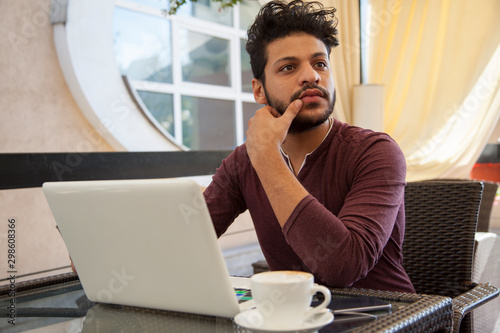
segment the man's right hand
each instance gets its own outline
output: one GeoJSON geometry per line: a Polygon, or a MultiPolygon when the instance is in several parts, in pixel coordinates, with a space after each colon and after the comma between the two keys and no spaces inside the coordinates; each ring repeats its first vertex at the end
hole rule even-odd
{"type": "Polygon", "coordinates": [[[281,145],[285,140],[290,126],[293,120],[300,110],[303,104],[302,100],[294,100],[288,107],[284,114],[280,115],[275,109],[267,105],[257,111],[254,117],[249,120],[247,134],[246,146],[248,154],[254,168],[262,161],[261,156],[265,161],[269,153],[279,153],[281,145]]]}
{"type": "Polygon", "coordinates": [[[280,148],[287,136],[289,128],[293,120],[302,107],[303,103],[300,99],[291,103],[283,115],[281,115],[274,109],[269,106],[266,106],[258,110],[255,115],[249,122],[249,127],[247,134],[246,149],[251,162],[263,186],[277,219],[282,227],[298,204],[308,193],[298,181],[293,173],[285,162],[281,153],[280,148]]]}

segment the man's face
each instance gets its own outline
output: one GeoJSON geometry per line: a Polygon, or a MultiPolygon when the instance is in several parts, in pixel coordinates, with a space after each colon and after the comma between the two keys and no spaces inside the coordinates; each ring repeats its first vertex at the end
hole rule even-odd
{"type": "Polygon", "coordinates": [[[265,83],[255,79],[253,81],[254,95],[257,102],[263,104],[267,104],[283,114],[291,102],[297,99],[302,99],[303,107],[293,121],[289,130],[290,134],[300,133],[314,128],[324,123],[332,112],[335,101],[335,93],[334,84],[326,47],[320,40],[310,34],[298,33],[271,42],[267,48],[268,60],[265,69],[265,83]]]}

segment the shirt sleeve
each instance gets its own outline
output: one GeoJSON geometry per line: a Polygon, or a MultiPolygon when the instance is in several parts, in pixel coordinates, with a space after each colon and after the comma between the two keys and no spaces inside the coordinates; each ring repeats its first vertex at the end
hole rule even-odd
{"type": "Polygon", "coordinates": [[[283,230],[286,240],[307,267],[326,284],[332,286],[350,286],[367,275],[378,262],[391,235],[404,201],[404,194],[406,171],[405,159],[398,145],[390,139],[378,139],[370,142],[356,153],[350,155],[345,162],[349,170],[343,175],[349,179],[350,187],[342,207],[336,216],[314,197],[310,195],[304,198],[295,209],[285,224],[283,230]]]}
{"type": "Polygon", "coordinates": [[[222,163],[214,175],[210,184],[203,193],[218,237],[222,235],[232,223],[236,217],[247,209],[238,184],[238,176],[241,169],[245,167],[245,159],[241,157],[246,156],[246,150],[240,148],[236,148],[222,163]]]}

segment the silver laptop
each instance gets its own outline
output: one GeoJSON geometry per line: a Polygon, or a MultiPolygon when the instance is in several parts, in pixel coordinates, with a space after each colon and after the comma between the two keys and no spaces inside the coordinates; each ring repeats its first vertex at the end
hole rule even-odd
{"type": "Polygon", "coordinates": [[[248,279],[230,278],[206,204],[199,186],[195,181],[187,179],[156,179],[152,180],[131,180],[56,182],[43,184],[43,190],[74,264],[86,295],[91,301],[226,317],[233,317],[242,310],[251,307],[251,302],[239,303],[234,288],[249,288],[248,279]]]}

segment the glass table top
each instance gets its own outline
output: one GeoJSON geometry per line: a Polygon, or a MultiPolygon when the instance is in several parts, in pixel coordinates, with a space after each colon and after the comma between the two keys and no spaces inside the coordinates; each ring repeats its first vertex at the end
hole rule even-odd
{"type": "MultiPolygon", "coordinates": [[[[15,297],[11,297],[7,294],[0,295],[0,311],[2,318],[0,325],[0,332],[30,332],[34,333],[51,332],[198,332],[252,332],[234,323],[232,319],[209,316],[106,304],[96,304],[88,300],[78,279],[73,281],[16,292],[15,297]],[[11,303],[15,301],[13,317],[11,303]]],[[[372,312],[368,315],[336,315],[332,323],[320,329],[320,333],[332,333],[356,330],[364,332],[371,331],[370,326],[374,326],[398,324],[415,315],[419,318],[430,316],[441,306],[447,307],[447,298],[432,299],[415,295],[406,295],[399,293],[388,293],[384,299],[392,304],[392,309],[372,312]],[[423,300],[431,303],[422,305],[421,309],[414,305],[423,300]]],[[[360,293],[351,295],[343,289],[338,292],[332,288],[332,303],[341,298],[358,297],[360,293]]],[[[450,310],[450,321],[452,315],[450,310]]],[[[439,311],[440,316],[444,315],[439,311]]]]}

